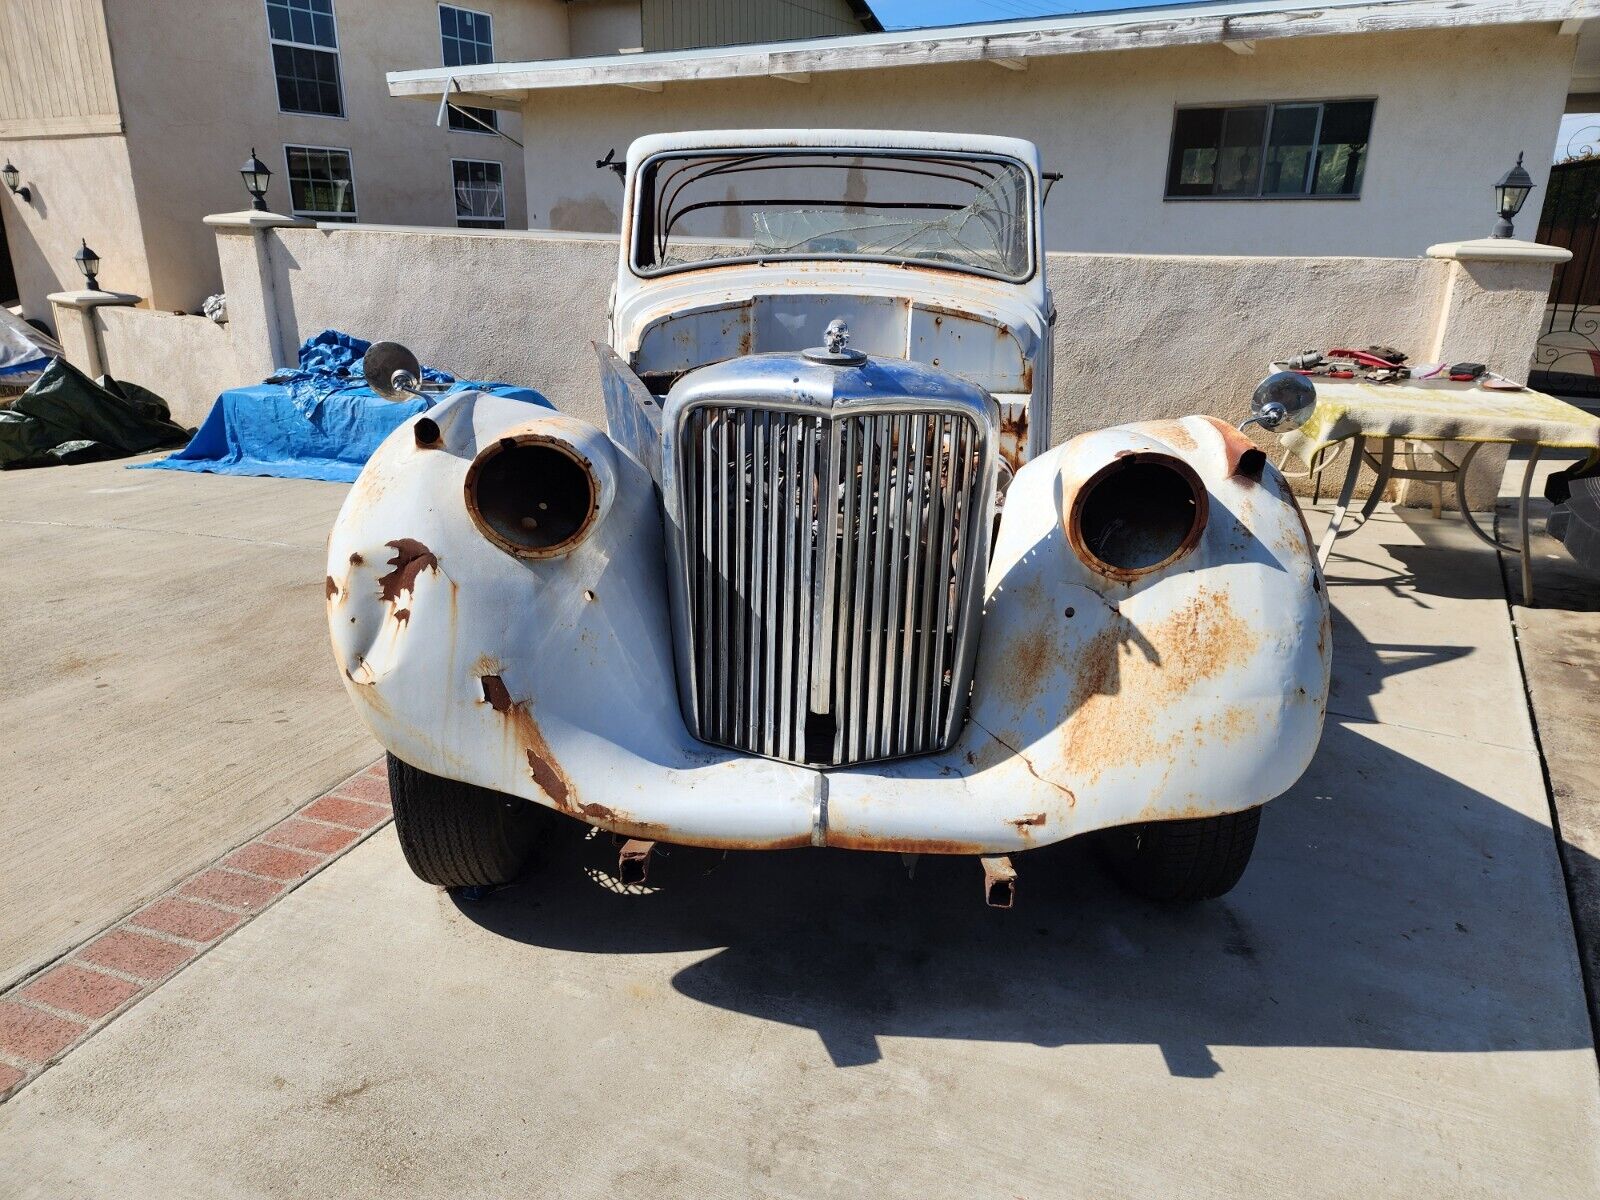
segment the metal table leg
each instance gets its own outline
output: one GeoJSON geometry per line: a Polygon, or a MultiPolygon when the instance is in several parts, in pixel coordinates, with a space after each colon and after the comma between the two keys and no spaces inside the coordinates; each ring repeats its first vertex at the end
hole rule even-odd
{"type": "MultiPolygon", "coordinates": [[[[1363,523],[1370,517],[1381,500],[1393,473],[1394,438],[1383,438],[1381,444],[1380,457],[1373,465],[1376,472],[1376,480],[1370,493],[1361,510],[1363,523]]],[[[1356,448],[1359,457],[1360,447],[1356,448]]]]}
{"type": "Polygon", "coordinates": [[[1334,542],[1338,536],[1351,499],[1363,459],[1365,437],[1357,433],[1352,440],[1349,464],[1334,511],[1319,546],[1317,555],[1319,566],[1325,569],[1334,542]]]}
{"type": "Polygon", "coordinates": [[[1467,474],[1471,464],[1482,443],[1472,443],[1457,468],[1456,488],[1458,508],[1467,526],[1481,541],[1500,552],[1519,555],[1524,604],[1533,607],[1531,553],[1528,525],[1527,508],[1532,479],[1542,448],[1537,444],[1531,444],[1519,496],[1518,517],[1520,545],[1511,545],[1488,534],[1480,527],[1470,511],[1465,494],[1467,474]]]}
{"type": "Polygon", "coordinates": [[[1518,513],[1522,591],[1524,605],[1530,608],[1534,606],[1530,541],[1528,519],[1528,505],[1531,482],[1542,447],[1536,443],[1530,447],[1529,456],[1520,491],[1518,513]]]}

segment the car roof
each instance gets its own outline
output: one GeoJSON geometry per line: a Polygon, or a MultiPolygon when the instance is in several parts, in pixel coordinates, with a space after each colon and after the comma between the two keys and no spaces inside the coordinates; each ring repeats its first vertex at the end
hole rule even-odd
{"type": "Polygon", "coordinates": [[[945,132],[811,128],[805,129],[746,129],[672,132],[647,135],[634,140],[629,149],[627,159],[630,170],[652,155],[670,151],[732,149],[765,147],[894,149],[1002,155],[1018,159],[1037,173],[1040,169],[1037,147],[1027,140],[993,135],[945,132]]]}

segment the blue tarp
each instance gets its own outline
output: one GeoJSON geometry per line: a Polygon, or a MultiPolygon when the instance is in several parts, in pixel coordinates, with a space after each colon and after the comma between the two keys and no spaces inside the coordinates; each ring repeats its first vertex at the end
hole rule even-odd
{"type": "MultiPolygon", "coordinates": [[[[279,372],[270,382],[224,391],[186,448],[165,459],[133,466],[235,475],[256,475],[352,482],[373,451],[396,428],[448,395],[467,390],[484,390],[548,408],[552,406],[538,392],[509,385],[458,381],[439,396],[392,403],[377,396],[361,382],[361,358],[369,344],[335,331],[325,331],[301,345],[299,370],[279,372]]],[[[436,383],[450,380],[449,376],[425,368],[424,375],[436,383]]]]}

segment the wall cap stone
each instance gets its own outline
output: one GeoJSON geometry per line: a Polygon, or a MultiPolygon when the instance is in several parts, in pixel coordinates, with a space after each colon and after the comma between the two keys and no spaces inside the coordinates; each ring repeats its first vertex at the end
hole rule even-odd
{"type": "Polygon", "coordinates": [[[229,213],[207,215],[203,219],[204,224],[215,227],[246,228],[251,229],[281,227],[313,227],[316,223],[301,218],[251,209],[229,213]]]}
{"type": "Polygon", "coordinates": [[[1441,243],[1428,247],[1427,257],[1467,261],[1490,261],[1564,263],[1572,258],[1572,252],[1565,248],[1510,238],[1481,238],[1471,240],[1441,243]]]}
{"type": "Polygon", "coordinates": [[[132,306],[140,303],[141,297],[131,294],[110,292],[97,290],[76,290],[76,291],[52,293],[45,298],[53,305],[82,310],[104,306],[132,306]]]}

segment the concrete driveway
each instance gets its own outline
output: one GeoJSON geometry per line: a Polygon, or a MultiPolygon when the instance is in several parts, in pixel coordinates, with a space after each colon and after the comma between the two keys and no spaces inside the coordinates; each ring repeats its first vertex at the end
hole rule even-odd
{"type": "Polygon", "coordinates": [[[0,680],[0,863],[0,987],[7,986],[373,759],[378,750],[351,710],[329,659],[322,601],[325,538],[346,490],[343,485],[129,470],[125,461],[0,474],[0,533],[6,549],[5,671],[0,680]]]}
{"type": "Polygon", "coordinates": [[[1018,909],[984,910],[972,861],[922,858],[911,880],[897,856],[810,852],[725,857],[679,851],[658,867],[662,891],[622,896],[596,882],[610,849],[572,829],[519,884],[479,901],[461,900],[413,880],[389,831],[379,832],[194,962],[0,1107],[0,1176],[17,1196],[609,1196],[1339,1197],[1593,1197],[1600,1189],[1600,1085],[1547,803],[1495,560],[1451,523],[1382,511],[1331,563],[1337,678],[1324,745],[1305,779],[1267,810],[1255,859],[1239,888],[1221,902],[1177,910],[1130,900],[1074,844],[1021,858],[1018,909]]]}

